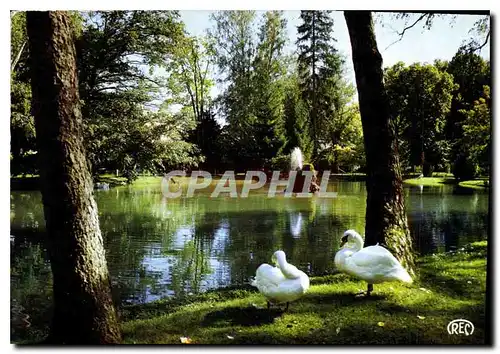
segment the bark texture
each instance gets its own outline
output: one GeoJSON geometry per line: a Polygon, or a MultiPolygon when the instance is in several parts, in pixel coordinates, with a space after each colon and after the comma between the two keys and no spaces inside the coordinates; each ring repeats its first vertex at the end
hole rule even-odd
{"type": "Polygon", "coordinates": [[[42,197],[48,238],[47,243],[53,276],[54,316],[48,343],[86,344],[120,343],[120,331],[111,297],[109,276],[98,218],[97,206],[93,196],[93,186],[82,141],[82,122],[77,80],[76,57],[71,20],[65,11],[27,12],[27,23],[30,51],[33,104],[39,159],[42,197]]]}
{"type": "Polygon", "coordinates": [[[367,201],[365,235],[365,246],[379,243],[387,247],[408,270],[410,274],[414,276],[414,261],[413,242],[409,231],[404,200],[404,194],[394,127],[390,119],[388,102],[383,80],[382,57],[377,47],[371,12],[367,11],[344,11],[351,43],[353,61],[358,92],[364,139],[367,167],[367,201]]]}

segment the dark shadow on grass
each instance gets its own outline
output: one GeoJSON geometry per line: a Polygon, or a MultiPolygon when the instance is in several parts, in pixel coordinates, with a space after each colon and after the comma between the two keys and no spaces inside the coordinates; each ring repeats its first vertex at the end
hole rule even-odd
{"type": "Polygon", "coordinates": [[[274,319],[282,315],[284,311],[278,308],[264,309],[260,309],[253,306],[243,308],[239,307],[233,308],[227,308],[222,310],[211,312],[206,315],[201,323],[202,326],[207,327],[217,326],[219,323],[225,327],[227,324],[244,326],[256,326],[273,323],[274,319]]]}
{"type": "MultiPolygon", "coordinates": [[[[476,296],[471,292],[471,286],[474,285],[469,284],[463,279],[458,279],[453,276],[448,276],[440,274],[436,274],[436,270],[432,268],[422,267],[421,270],[421,280],[424,285],[428,288],[438,292],[443,292],[452,296],[463,296],[472,297],[476,296]]],[[[480,269],[477,270],[480,272],[480,269]]]]}
{"type": "Polygon", "coordinates": [[[341,306],[356,305],[360,305],[373,302],[380,301],[385,299],[385,297],[381,295],[373,294],[369,296],[363,296],[359,297],[352,293],[342,293],[340,294],[309,294],[305,297],[303,301],[315,304],[337,304],[341,306]]]}

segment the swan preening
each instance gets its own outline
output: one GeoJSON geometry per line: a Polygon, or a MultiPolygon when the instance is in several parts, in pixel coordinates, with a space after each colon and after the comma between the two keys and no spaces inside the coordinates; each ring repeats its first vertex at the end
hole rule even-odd
{"type": "Polygon", "coordinates": [[[272,260],[276,267],[265,263],[259,266],[256,272],[256,276],[250,284],[256,287],[266,297],[268,308],[270,308],[271,303],[275,304],[286,303],[286,309],[288,309],[289,303],[298,299],[304,295],[309,288],[309,277],[304,273],[291,264],[287,263],[285,253],[279,249],[272,255],[272,260]]]}
{"type": "Polygon", "coordinates": [[[412,283],[412,279],[406,270],[400,263],[388,250],[381,246],[377,245],[363,248],[363,239],[355,230],[346,230],[341,240],[341,248],[335,255],[334,263],[339,270],[345,273],[368,282],[367,296],[373,291],[373,284],[391,281],[400,281],[408,283],[412,283]]]}

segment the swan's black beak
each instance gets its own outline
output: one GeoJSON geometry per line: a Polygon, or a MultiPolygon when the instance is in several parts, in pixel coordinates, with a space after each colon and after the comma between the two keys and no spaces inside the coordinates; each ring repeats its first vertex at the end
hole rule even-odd
{"type": "Polygon", "coordinates": [[[343,236],[341,240],[340,248],[342,248],[348,240],[347,241],[348,237],[347,236],[343,236]]]}

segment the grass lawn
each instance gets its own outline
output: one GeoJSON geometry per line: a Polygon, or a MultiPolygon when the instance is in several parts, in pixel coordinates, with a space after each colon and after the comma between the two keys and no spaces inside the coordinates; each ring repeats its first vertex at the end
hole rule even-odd
{"type": "Polygon", "coordinates": [[[366,287],[366,283],[338,274],[311,278],[311,288],[303,298],[291,304],[288,313],[278,308],[266,309],[264,297],[250,286],[212,291],[179,299],[167,299],[148,304],[123,307],[121,313],[124,343],[144,344],[149,343],[181,344],[181,338],[193,344],[483,344],[485,333],[486,255],[486,242],[476,242],[458,252],[425,257],[419,260],[418,267],[420,278],[413,284],[388,283],[375,286],[375,291],[370,298],[358,298],[353,295],[366,287]],[[465,318],[474,323],[475,329],[473,335],[449,335],[446,328],[450,320],[465,318]]]}
{"type": "Polygon", "coordinates": [[[444,184],[455,184],[455,179],[452,177],[423,177],[419,178],[414,178],[403,180],[404,184],[419,186],[421,185],[426,186],[441,186],[444,184]]]}
{"type": "MultiPolygon", "coordinates": [[[[430,177],[414,178],[403,180],[404,184],[418,186],[441,186],[445,184],[456,184],[455,178],[451,176],[442,176],[440,177],[430,177]]],[[[457,184],[462,187],[478,189],[483,189],[488,188],[484,181],[487,181],[487,178],[480,178],[475,180],[463,181],[457,184]]]]}
{"type": "Polygon", "coordinates": [[[487,178],[482,178],[480,179],[472,180],[460,182],[459,185],[464,187],[476,189],[483,189],[488,188],[488,184],[489,182],[487,178]]]}

